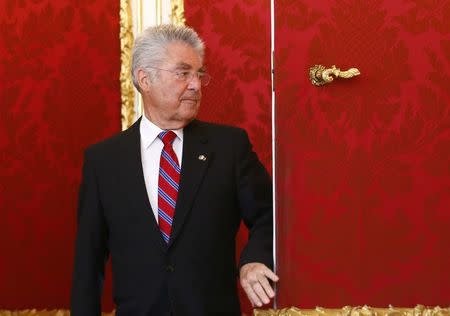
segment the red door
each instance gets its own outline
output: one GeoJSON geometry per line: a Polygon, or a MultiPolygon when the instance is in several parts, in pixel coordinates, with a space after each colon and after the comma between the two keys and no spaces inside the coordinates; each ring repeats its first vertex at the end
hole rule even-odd
{"type": "Polygon", "coordinates": [[[278,289],[278,307],[299,306],[307,308],[366,304],[381,307],[390,305],[411,307],[417,304],[449,306],[450,300],[450,2],[446,0],[275,0],[276,181],[277,189],[277,266],[281,279],[278,289]],[[332,83],[319,87],[312,85],[308,77],[308,69],[315,64],[334,65],[342,70],[357,66],[362,75],[351,79],[336,79],[332,83]]]}

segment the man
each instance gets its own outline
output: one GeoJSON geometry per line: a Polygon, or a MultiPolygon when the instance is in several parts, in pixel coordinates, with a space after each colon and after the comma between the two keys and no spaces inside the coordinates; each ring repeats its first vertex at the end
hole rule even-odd
{"type": "Polygon", "coordinates": [[[195,120],[200,104],[202,85],[207,85],[210,78],[203,67],[204,45],[195,31],[186,27],[166,25],[147,29],[136,41],[133,53],[132,75],[134,84],[143,96],[144,115],[129,129],[111,138],[92,146],[86,151],[79,199],[78,224],[71,308],[72,316],[101,315],[100,302],[105,260],[111,254],[116,312],[118,316],[171,315],[241,315],[236,288],[235,238],[242,218],[249,229],[249,240],[240,257],[239,266],[240,281],[253,305],[260,306],[275,295],[269,281],[277,281],[278,277],[270,270],[272,263],[272,207],[270,178],[252,150],[246,133],[241,129],[202,122],[195,120]]]}

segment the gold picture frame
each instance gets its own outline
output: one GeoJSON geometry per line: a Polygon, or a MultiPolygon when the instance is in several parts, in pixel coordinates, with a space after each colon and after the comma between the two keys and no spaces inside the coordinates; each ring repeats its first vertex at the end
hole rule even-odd
{"type": "MultiPolygon", "coordinates": [[[[121,61],[120,79],[121,99],[121,120],[122,130],[125,130],[133,124],[136,118],[136,113],[134,107],[135,92],[131,76],[131,60],[132,48],[134,43],[133,24],[131,5],[131,0],[120,0],[120,45],[121,51],[120,55],[121,61]]],[[[184,0],[171,0],[171,8],[170,19],[171,23],[178,25],[185,25],[184,8],[184,0]]],[[[162,20],[162,0],[157,0],[156,3],[157,13],[160,15],[156,18],[159,24],[162,20]]],[[[137,21],[141,26],[142,21],[137,21]]],[[[142,16],[139,12],[137,16],[142,16]]]]}

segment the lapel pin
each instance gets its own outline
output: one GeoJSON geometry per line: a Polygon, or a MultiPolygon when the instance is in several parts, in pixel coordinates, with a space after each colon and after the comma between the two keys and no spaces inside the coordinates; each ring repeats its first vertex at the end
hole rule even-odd
{"type": "Polygon", "coordinates": [[[198,159],[202,161],[206,161],[207,159],[208,158],[204,155],[200,155],[199,154],[198,159]]]}

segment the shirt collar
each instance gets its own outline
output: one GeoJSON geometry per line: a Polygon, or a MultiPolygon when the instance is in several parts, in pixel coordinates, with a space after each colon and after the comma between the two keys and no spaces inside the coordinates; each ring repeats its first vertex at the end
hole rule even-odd
{"type": "MultiPolygon", "coordinates": [[[[144,113],[142,117],[140,125],[141,143],[142,147],[146,149],[157,139],[159,134],[164,130],[160,128],[148,119],[147,118],[144,113]]],[[[176,129],[172,130],[177,136],[177,137],[181,142],[183,139],[183,128],[179,129],[176,129]]]]}

